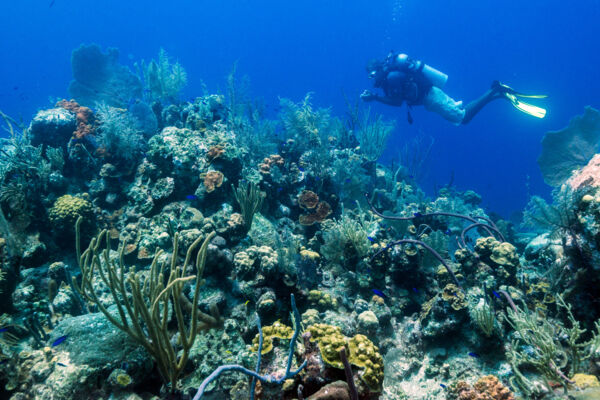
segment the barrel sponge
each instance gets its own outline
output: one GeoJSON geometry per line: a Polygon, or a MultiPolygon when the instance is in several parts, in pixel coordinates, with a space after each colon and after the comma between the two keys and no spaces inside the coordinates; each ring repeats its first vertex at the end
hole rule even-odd
{"type": "Polygon", "coordinates": [[[59,230],[72,230],[79,215],[89,222],[92,218],[93,212],[92,204],[87,200],[83,198],[70,195],[64,195],[57,199],[49,211],[49,221],[59,230]]]}

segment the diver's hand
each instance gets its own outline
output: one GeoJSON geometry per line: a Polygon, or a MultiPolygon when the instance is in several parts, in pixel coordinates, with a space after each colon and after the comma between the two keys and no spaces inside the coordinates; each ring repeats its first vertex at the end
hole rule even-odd
{"type": "Polygon", "coordinates": [[[369,91],[370,90],[365,90],[361,93],[360,97],[363,101],[368,102],[372,101],[376,99],[376,95],[369,91]]]}

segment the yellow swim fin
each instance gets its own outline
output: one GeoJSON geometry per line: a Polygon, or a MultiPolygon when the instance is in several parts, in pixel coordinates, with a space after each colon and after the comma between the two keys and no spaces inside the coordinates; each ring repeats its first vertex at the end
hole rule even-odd
{"type": "Polygon", "coordinates": [[[544,118],[546,114],[546,109],[534,105],[520,100],[520,98],[542,99],[548,97],[547,95],[536,95],[519,93],[507,85],[503,84],[498,81],[494,81],[492,84],[492,88],[498,93],[502,95],[510,101],[512,105],[520,111],[538,118],[544,118]]]}
{"type": "MultiPolygon", "coordinates": [[[[538,118],[544,118],[546,114],[546,109],[524,102],[518,99],[516,95],[508,93],[505,93],[504,96],[510,101],[512,105],[520,111],[538,118]]],[[[537,98],[542,98],[540,97],[534,97],[537,98]]]]}

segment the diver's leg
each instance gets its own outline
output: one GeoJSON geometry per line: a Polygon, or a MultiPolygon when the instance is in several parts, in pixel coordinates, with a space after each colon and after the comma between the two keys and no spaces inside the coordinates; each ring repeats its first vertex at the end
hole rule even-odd
{"type": "Polygon", "coordinates": [[[465,124],[469,123],[476,114],[486,105],[490,102],[496,99],[501,97],[497,89],[493,87],[494,88],[490,89],[483,95],[477,99],[469,103],[465,107],[465,114],[461,124],[465,124]]]}

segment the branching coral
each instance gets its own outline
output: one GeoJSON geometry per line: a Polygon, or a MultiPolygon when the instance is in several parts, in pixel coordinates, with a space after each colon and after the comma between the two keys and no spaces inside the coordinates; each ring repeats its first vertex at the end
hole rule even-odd
{"type": "Polygon", "coordinates": [[[135,267],[127,268],[123,260],[124,246],[120,245],[118,260],[111,259],[109,234],[105,229],[90,242],[89,246],[82,254],[80,240],[80,226],[83,219],[79,218],[76,224],[76,237],[77,257],[81,273],[81,283],[73,279],[73,286],[88,301],[96,305],[111,323],[126,333],[145,348],[156,361],[159,372],[172,391],[176,390],[178,379],[185,367],[192,346],[199,330],[219,325],[219,318],[216,308],[212,310],[212,315],[205,314],[198,309],[199,297],[208,244],[215,234],[214,232],[204,238],[200,237],[193,242],[188,249],[183,266],[177,266],[179,238],[178,232],[173,236],[173,250],[168,275],[164,263],[158,266],[162,251],[156,253],[148,273],[136,272],[135,267]],[[109,290],[118,314],[111,313],[99,298],[94,279],[100,279],[109,290]],[[172,342],[172,334],[169,329],[169,323],[174,314],[181,349],[172,342]],[[193,282],[193,297],[191,301],[186,298],[183,292],[187,282],[193,282]],[[196,275],[187,275],[188,268],[195,266],[196,275]],[[194,252],[201,243],[194,263],[192,259],[194,252]],[[184,315],[184,309],[188,309],[188,319],[184,315]]]}

